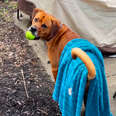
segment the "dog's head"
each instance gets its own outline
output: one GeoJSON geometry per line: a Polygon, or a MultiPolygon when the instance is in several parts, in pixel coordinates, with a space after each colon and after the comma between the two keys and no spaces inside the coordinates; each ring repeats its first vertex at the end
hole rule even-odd
{"type": "Polygon", "coordinates": [[[49,14],[44,11],[37,8],[36,7],[33,11],[32,16],[32,25],[29,29],[29,32],[30,30],[33,34],[34,36],[35,34],[36,38],[41,38],[47,41],[48,41],[56,34],[60,27],[60,21],[56,19],[56,18],[49,14]]]}

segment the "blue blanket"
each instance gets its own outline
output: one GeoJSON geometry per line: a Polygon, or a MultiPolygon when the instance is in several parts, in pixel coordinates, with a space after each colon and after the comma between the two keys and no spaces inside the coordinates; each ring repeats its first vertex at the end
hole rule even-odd
{"type": "Polygon", "coordinates": [[[61,110],[62,114],[62,116],[81,116],[81,110],[84,97],[84,93],[86,85],[88,72],[87,69],[82,61],[78,58],[75,60],[72,59],[71,52],[72,48],[76,48],[74,47],[80,48],[87,53],[93,62],[95,66],[96,70],[96,75],[95,79],[91,80],[89,89],[87,101],[85,113],[85,116],[112,116],[111,112],[110,111],[109,99],[107,85],[105,73],[104,64],[103,58],[101,52],[92,44],[86,40],[82,39],[75,39],[71,41],[65,46],[65,47],[61,55],[59,65],[58,73],[54,91],[53,94],[53,99],[58,102],[60,110],[61,110]]]}

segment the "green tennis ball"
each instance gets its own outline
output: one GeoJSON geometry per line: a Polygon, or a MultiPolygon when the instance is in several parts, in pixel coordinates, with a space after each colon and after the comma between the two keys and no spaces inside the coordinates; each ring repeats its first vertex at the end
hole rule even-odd
{"type": "Polygon", "coordinates": [[[35,38],[35,37],[32,33],[31,31],[26,31],[25,35],[28,40],[34,40],[35,38]]]}

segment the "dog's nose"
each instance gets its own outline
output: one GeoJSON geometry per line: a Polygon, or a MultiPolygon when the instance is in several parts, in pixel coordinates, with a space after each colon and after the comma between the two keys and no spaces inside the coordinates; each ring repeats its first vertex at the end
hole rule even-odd
{"type": "Polygon", "coordinates": [[[32,26],[31,26],[30,30],[32,33],[37,31],[36,27],[32,26]]]}

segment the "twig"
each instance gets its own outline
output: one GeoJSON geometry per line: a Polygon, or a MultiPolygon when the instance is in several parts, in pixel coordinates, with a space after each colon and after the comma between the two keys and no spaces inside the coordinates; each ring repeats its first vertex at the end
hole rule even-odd
{"type": "Polygon", "coordinates": [[[21,68],[22,77],[24,85],[24,87],[27,98],[29,98],[29,96],[27,90],[25,79],[24,77],[24,73],[22,69],[21,68]]]}
{"type": "Polygon", "coordinates": [[[40,109],[38,109],[39,111],[47,115],[48,115],[48,113],[40,109]]]}

